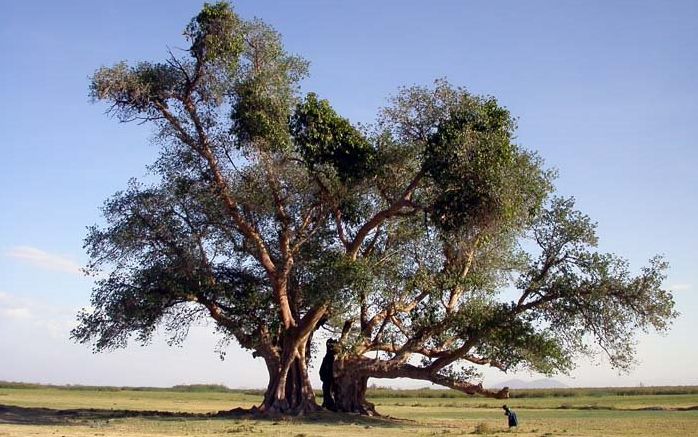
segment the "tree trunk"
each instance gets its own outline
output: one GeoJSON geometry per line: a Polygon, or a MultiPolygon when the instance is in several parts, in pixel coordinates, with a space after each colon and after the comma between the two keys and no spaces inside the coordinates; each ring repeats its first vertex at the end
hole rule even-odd
{"type": "Polygon", "coordinates": [[[355,413],[372,416],[378,416],[374,405],[366,400],[366,395],[368,376],[362,376],[351,371],[350,367],[341,361],[335,361],[335,376],[333,389],[335,406],[337,411],[355,413]]]}
{"type": "Polygon", "coordinates": [[[269,376],[269,383],[262,403],[258,409],[260,413],[272,415],[281,414],[302,415],[306,413],[322,410],[315,401],[315,396],[309,378],[306,355],[308,339],[287,339],[282,350],[281,360],[274,360],[266,359],[269,376]]]}

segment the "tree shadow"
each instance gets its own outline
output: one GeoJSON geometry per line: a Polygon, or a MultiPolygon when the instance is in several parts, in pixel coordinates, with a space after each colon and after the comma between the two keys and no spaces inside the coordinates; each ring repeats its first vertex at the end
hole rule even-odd
{"type": "Polygon", "coordinates": [[[9,405],[0,405],[0,424],[29,425],[80,425],[86,422],[99,421],[107,422],[112,419],[135,418],[144,418],[154,420],[175,420],[179,419],[194,420],[247,420],[311,424],[344,425],[358,425],[368,427],[399,427],[415,423],[413,421],[386,416],[372,417],[346,413],[321,412],[300,416],[267,416],[256,414],[250,410],[238,409],[231,411],[223,411],[216,413],[190,413],[184,412],[125,410],[103,409],[55,409],[39,407],[24,407],[9,405]]]}
{"type": "Polygon", "coordinates": [[[0,424],[50,425],[69,425],[87,421],[106,421],[112,419],[135,417],[146,418],[184,418],[188,419],[205,418],[212,418],[209,414],[183,413],[160,411],[148,411],[100,409],[54,409],[39,407],[23,407],[8,405],[0,405],[0,424]]]}
{"type": "MultiPolygon", "coordinates": [[[[414,426],[417,422],[407,419],[397,418],[385,415],[377,416],[367,416],[354,413],[341,413],[325,411],[308,414],[303,416],[285,416],[274,418],[268,418],[268,420],[296,422],[306,424],[329,425],[339,426],[346,425],[356,425],[368,427],[393,428],[407,426],[414,426]]],[[[267,420],[263,417],[256,417],[255,420],[267,420]]]]}

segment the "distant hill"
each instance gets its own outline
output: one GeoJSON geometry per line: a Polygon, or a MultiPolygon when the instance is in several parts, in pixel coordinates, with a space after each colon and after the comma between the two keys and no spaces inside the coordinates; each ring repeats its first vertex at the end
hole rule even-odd
{"type": "Polygon", "coordinates": [[[512,379],[495,384],[492,388],[501,389],[499,388],[508,387],[511,389],[543,389],[564,388],[568,388],[569,386],[554,379],[548,378],[544,378],[531,381],[526,381],[519,379],[512,379]]]}

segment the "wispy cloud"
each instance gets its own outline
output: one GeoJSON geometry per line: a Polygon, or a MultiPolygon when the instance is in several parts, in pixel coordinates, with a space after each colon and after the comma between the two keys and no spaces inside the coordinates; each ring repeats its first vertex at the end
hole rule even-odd
{"type": "Polygon", "coordinates": [[[77,308],[72,308],[26,296],[0,292],[0,324],[5,324],[5,329],[9,326],[24,329],[28,327],[39,330],[34,333],[40,335],[47,335],[52,338],[67,338],[69,330],[75,325],[74,317],[77,312],[77,308]]]}
{"type": "Polygon", "coordinates": [[[40,249],[28,246],[18,246],[8,249],[4,254],[5,256],[23,261],[47,270],[58,271],[82,276],[84,275],[79,264],[71,259],[60,255],[49,253],[40,249]]]}
{"type": "Polygon", "coordinates": [[[32,304],[27,298],[20,298],[14,295],[3,292],[0,292],[0,320],[5,319],[11,319],[15,320],[30,319],[34,316],[30,308],[32,304]]]}
{"type": "Polygon", "coordinates": [[[32,314],[29,308],[23,307],[18,308],[4,308],[0,309],[0,313],[6,318],[11,319],[28,319],[32,318],[32,314]]]}
{"type": "Polygon", "coordinates": [[[678,283],[676,284],[671,284],[668,288],[673,291],[684,291],[688,290],[692,288],[692,285],[687,283],[678,283]]]}

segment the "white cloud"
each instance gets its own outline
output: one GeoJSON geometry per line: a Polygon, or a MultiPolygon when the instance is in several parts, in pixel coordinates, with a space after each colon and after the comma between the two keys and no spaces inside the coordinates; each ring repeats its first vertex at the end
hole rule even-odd
{"type": "Polygon", "coordinates": [[[8,308],[0,309],[4,317],[11,319],[28,319],[32,317],[31,311],[25,307],[21,307],[19,308],[8,308]]]}
{"type": "Polygon", "coordinates": [[[27,262],[38,267],[48,270],[57,271],[83,276],[84,275],[79,264],[72,260],[63,256],[46,252],[40,249],[28,246],[16,246],[5,252],[5,256],[27,262]]]}
{"type": "Polygon", "coordinates": [[[688,290],[692,288],[692,285],[687,283],[676,283],[678,284],[673,284],[668,287],[670,290],[675,291],[683,291],[688,290]]]}
{"type": "Polygon", "coordinates": [[[10,323],[14,326],[22,326],[22,329],[33,328],[39,328],[36,332],[42,335],[47,335],[52,338],[67,338],[67,334],[75,324],[74,318],[78,311],[76,308],[66,307],[26,296],[21,296],[8,293],[0,292],[0,322],[10,323]]]}
{"type": "Polygon", "coordinates": [[[14,295],[2,292],[0,292],[0,320],[4,319],[13,320],[26,320],[34,318],[34,312],[30,309],[35,305],[29,300],[24,298],[20,298],[14,295]]]}

